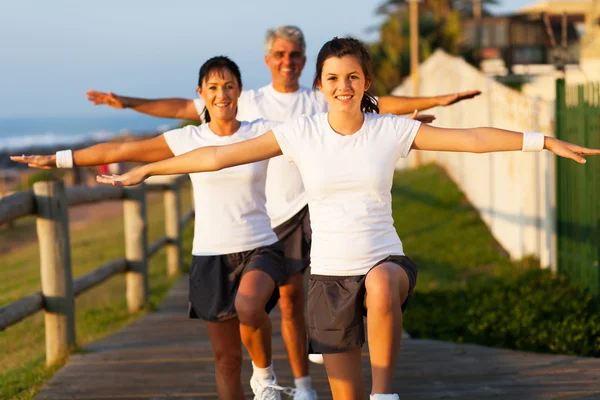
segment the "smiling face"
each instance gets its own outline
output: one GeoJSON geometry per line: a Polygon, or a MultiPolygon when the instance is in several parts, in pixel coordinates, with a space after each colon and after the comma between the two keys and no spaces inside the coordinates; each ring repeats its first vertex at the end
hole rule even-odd
{"type": "Polygon", "coordinates": [[[202,82],[202,86],[197,89],[200,96],[204,101],[208,112],[209,112],[211,120],[215,120],[230,121],[235,120],[238,100],[241,93],[241,88],[239,83],[235,76],[226,68],[212,70],[202,82]]]}
{"type": "Polygon", "coordinates": [[[361,101],[365,92],[369,87],[370,83],[366,77],[360,62],[355,56],[349,55],[339,57],[329,57],[324,61],[322,71],[318,85],[319,90],[324,94],[329,105],[330,111],[353,112],[361,112],[361,101]]]}
{"type": "Polygon", "coordinates": [[[265,63],[271,72],[273,85],[276,88],[291,88],[296,91],[299,85],[298,81],[305,64],[306,58],[303,54],[300,44],[281,38],[275,38],[272,43],[270,51],[265,57],[265,63]]]}

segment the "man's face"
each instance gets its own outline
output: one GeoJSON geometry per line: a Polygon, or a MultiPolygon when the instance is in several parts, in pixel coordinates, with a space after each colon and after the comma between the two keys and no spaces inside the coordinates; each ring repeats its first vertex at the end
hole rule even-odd
{"type": "Polygon", "coordinates": [[[273,84],[292,86],[298,85],[298,81],[307,58],[302,53],[299,45],[293,42],[281,38],[277,38],[273,41],[271,50],[269,54],[265,56],[265,63],[271,72],[273,84]]]}

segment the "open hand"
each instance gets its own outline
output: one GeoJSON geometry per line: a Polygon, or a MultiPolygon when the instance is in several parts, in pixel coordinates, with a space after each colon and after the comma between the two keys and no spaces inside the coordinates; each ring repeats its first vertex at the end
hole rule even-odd
{"type": "Polygon", "coordinates": [[[86,92],[87,98],[90,101],[95,105],[105,105],[109,106],[113,108],[121,109],[126,108],[124,101],[121,97],[111,92],[107,92],[107,93],[90,90],[86,92]]]}
{"type": "Polygon", "coordinates": [[[547,137],[545,139],[545,148],[557,155],[565,158],[569,158],[581,164],[585,164],[587,162],[583,156],[592,155],[600,155],[600,149],[594,149],[586,148],[572,143],[566,142],[555,138],[547,137]]]}
{"type": "Polygon", "coordinates": [[[31,155],[29,156],[23,155],[21,156],[10,156],[10,159],[15,162],[26,164],[30,167],[34,168],[45,169],[49,169],[56,168],[56,155],[31,155]]]}
{"type": "Polygon", "coordinates": [[[96,181],[100,183],[108,184],[112,185],[116,187],[131,186],[136,185],[142,182],[149,177],[143,170],[143,166],[139,168],[136,168],[124,174],[120,175],[100,175],[96,177],[96,181]]]}
{"type": "Polygon", "coordinates": [[[440,106],[446,106],[451,105],[466,99],[471,99],[481,94],[481,91],[477,90],[471,90],[452,94],[443,96],[440,97],[440,106]]]}

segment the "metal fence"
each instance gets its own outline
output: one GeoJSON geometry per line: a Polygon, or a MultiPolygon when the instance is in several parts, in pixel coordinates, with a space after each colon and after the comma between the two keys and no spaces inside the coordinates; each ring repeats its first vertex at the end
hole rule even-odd
{"type": "MultiPolygon", "coordinates": [[[[600,295],[600,157],[588,157],[585,167],[566,159],[557,159],[557,255],[558,271],[567,275],[577,283],[587,288],[595,295],[600,295]]],[[[564,80],[557,80],[556,119],[556,138],[595,148],[600,148],[600,83],[590,83],[582,85],[566,85],[564,80]]]]}

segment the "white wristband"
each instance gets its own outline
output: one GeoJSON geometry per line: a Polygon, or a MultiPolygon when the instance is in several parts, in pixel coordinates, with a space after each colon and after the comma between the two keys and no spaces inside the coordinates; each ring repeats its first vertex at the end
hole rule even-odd
{"type": "Polygon", "coordinates": [[[72,150],[62,150],[56,152],[56,164],[57,168],[73,168],[73,159],[72,150]]]}
{"type": "Polygon", "coordinates": [[[523,137],[522,152],[538,152],[544,150],[544,145],[545,137],[542,133],[536,132],[523,132],[523,137]]]}

